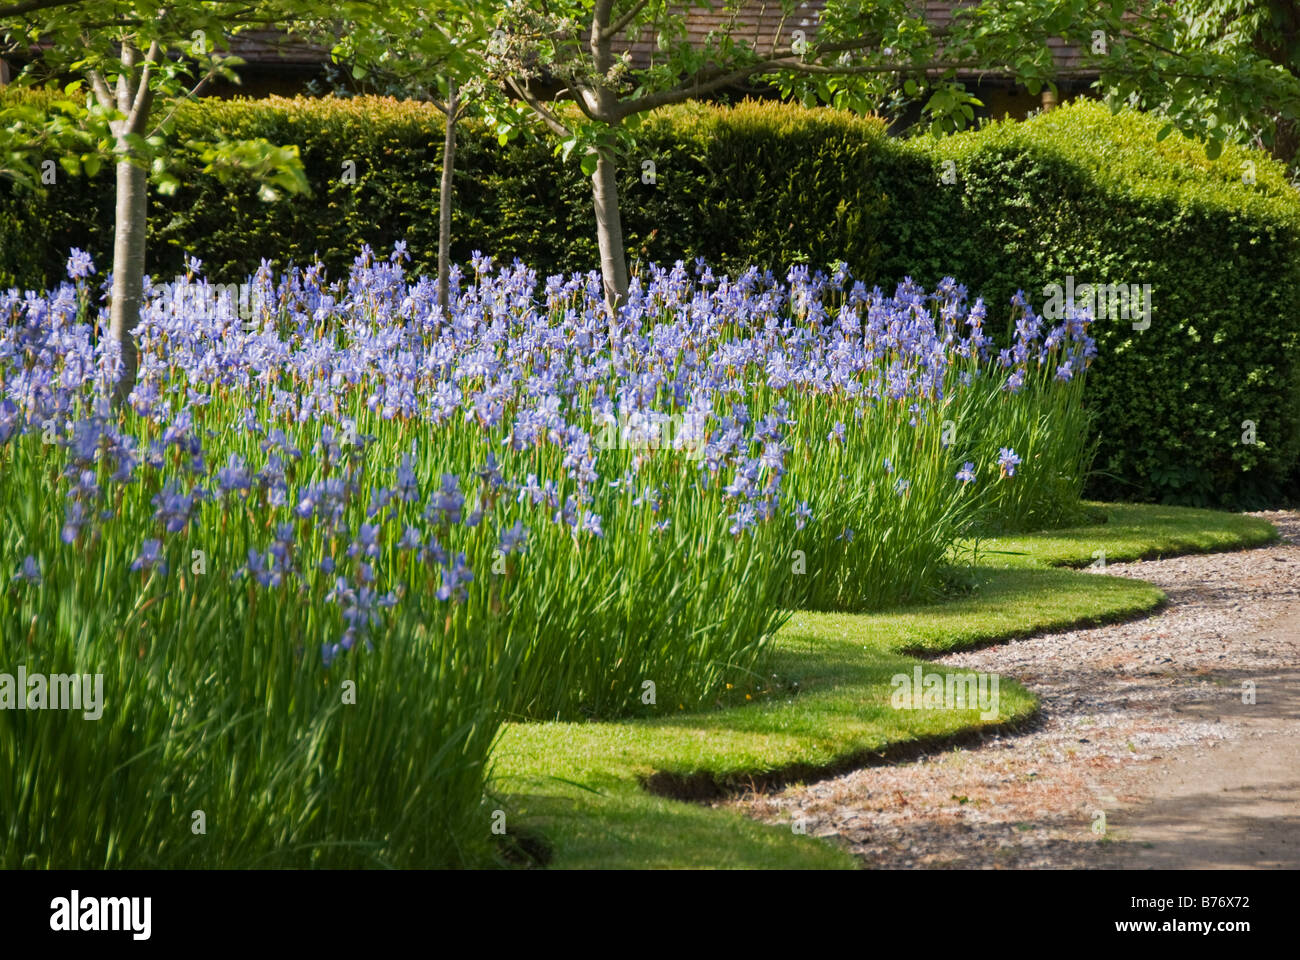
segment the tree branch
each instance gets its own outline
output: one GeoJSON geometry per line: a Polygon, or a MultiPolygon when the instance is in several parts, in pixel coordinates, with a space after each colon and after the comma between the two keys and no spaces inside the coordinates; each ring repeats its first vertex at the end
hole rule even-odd
{"type": "Polygon", "coordinates": [[[108,112],[114,109],[114,101],[103,74],[97,69],[91,69],[88,74],[96,98],[101,107],[108,112]]]}
{"type": "Polygon", "coordinates": [[[985,72],[993,73],[1000,72],[995,68],[988,68],[984,61],[935,61],[924,64],[872,65],[850,66],[827,66],[815,63],[805,63],[801,61],[782,61],[773,65],[781,68],[803,73],[815,74],[856,75],[913,72],[947,71],[953,69],[977,69],[984,68],[985,72]]]}
{"type": "Polygon", "coordinates": [[[528,91],[526,85],[520,83],[512,76],[507,82],[515,91],[543,121],[554,133],[567,139],[573,136],[572,132],[549,110],[532,94],[528,91]]]}
{"type": "Polygon", "coordinates": [[[612,10],[613,0],[595,0],[590,38],[590,49],[597,73],[604,75],[610,69],[610,39],[607,35],[609,19],[612,10]]]}
{"type": "Polygon", "coordinates": [[[150,85],[152,71],[160,54],[160,48],[158,43],[155,39],[151,44],[147,53],[134,100],[126,124],[128,131],[138,133],[140,124],[147,118],[152,105],[153,95],[150,85]]]}
{"type": "Polygon", "coordinates": [[[630,10],[601,32],[601,39],[607,40],[616,36],[631,23],[631,22],[645,7],[650,0],[638,0],[630,10]]]}
{"type": "Polygon", "coordinates": [[[814,74],[852,75],[940,71],[979,67],[983,65],[980,61],[939,61],[923,64],[865,65],[855,67],[829,66],[804,62],[794,55],[761,61],[723,73],[715,73],[703,82],[698,75],[696,81],[667,90],[649,94],[633,100],[621,102],[614,112],[617,121],[632,115],[690,99],[718,90],[758,73],[776,69],[788,69],[803,73],[814,74]]]}
{"type": "Polygon", "coordinates": [[[214,65],[195,85],[184,97],[176,98],[169,112],[155,127],[148,136],[153,136],[161,131],[177,112],[181,103],[195,98],[201,90],[212,78],[217,71],[214,65]]]}
{"type": "Polygon", "coordinates": [[[132,107],[133,93],[131,86],[131,75],[135,62],[135,49],[130,41],[123,41],[120,54],[122,68],[118,75],[116,95],[117,109],[124,116],[129,116],[132,107]]]}
{"type": "MultiPolygon", "coordinates": [[[[587,99],[589,92],[587,87],[575,78],[573,82],[576,92],[566,89],[569,99],[576,103],[580,110],[590,119],[594,121],[599,119],[587,99]]],[[[557,94],[555,99],[559,99],[561,95],[557,94]]],[[[592,99],[596,99],[595,94],[592,99]]]]}
{"type": "Polygon", "coordinates": [[[83,2],[83,0],[23,0],[25,1],[0,8],[0,17],[7,17],[18,16],[28,13],[68,6],[83,2]]]}

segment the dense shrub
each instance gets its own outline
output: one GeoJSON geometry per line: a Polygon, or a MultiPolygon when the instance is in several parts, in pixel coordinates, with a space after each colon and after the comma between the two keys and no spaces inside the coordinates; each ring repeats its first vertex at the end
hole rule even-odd
{"type": "MultiPolygon", "coordinates": [[[[1232,150],[1216,163],[1207,162],[1200,146],[1173,136],[1157,143],[1160,122],[1129,111],[1113,118],[1101,107],[1086,105],[1047,114],[1025,124],[1003,124],[941,143],[935,155],[955,161],[961,192],[960,246],[951,259],[973,290],[998,298],[1019,287],[1039,301],[1044,283],[1066,280],[1152,285],[1150,328],[1138,330],[1127,320],[1099,320],[1093,328],[1100,354],[1090,376],[1089,403],[1099,416],[1101,481],[1095,488],[1106,495],[1211,503],[1244,503],[1277,497],[1300,456],[1300,307],[1288,293],[1300,279],[1300,203],[1277,165],[1258,154],[1232,150]],[[1256,423],[1259,445],[1241,443],[1246,420],[1256,423]],[[1242,182],[1247,161],[1255,167],[1256,184],[1242,182]]],[[[941,250],[944,241],[932,236],[929,250],[941,250]]]]}
{"type": "MultiPolygon", "coordinates": [[[[1152,284],[1151,327],[1135,331],[1127,320],[1099,320],[1094,330],[1101,354],[1091,377],[1090,402],[1100,434],[1094,495],[1199,503],[1249,503],[1281,496],[1300,461],[1300,307],[1288,294],[1300,281],[1300,202],[1276,165],[1261,154],[1230,149],[1215,163],[1177,134],[1159,142],[1160,121],[1128,111],[1113,117],[1096,104],[1075,104],[1021,123],[1007,122],[939,141],[892,139],[875,120],[766,102],[725,109],[690,104],[647,119],[638,154],[626,158],[621,186],[627,245],[635,261],[704,257],[718,270],[844,261],[855,274],[888,289],[905,275],[931,286],[947,275],[959,276],[999,314],[1019,288],[1040,308],[1047,282],[1152,284]],[[655,183],[641,182],[643,160],[655,162],[655,183]],[[1260,443],[1241,443],[1249,419],[1260,443]],[[1254,164],[1254,183],[1244,182],[1245,162],[1254,164]]],[[[196,171],[175,196],[153,198],[151,270],[169,276],[192,251],[213,277],[238,281],[266,256],[281,264],[319,257],[334,270],[348,265],[362,241],[381,249],[405,239],[416,269],[430,269],[435,255],[441,117],[430,106],[370,100],[272,100],[207,102],[178,116],[180,138],[217,127],[236,135],[300,144],[315,196],[264,205],[252,184],[235,191],[196,171]],[[355,162],[355,184],[343,175],[355,162]]],[[[470,125],[463,134],[456,178],[455,258],[466,261],[474,248],[523,259],[541,272],[588,268],[597,261],[589,182],[542,143],[516,142],[502,149],[488,132],[470,125]]],[[[41,202],[5,191],[0,198],[6,228],[0,248],[0,282],[40,286],[57,278],[69,246],[88,247],[103,258],[110,250],[112,177],[102,172],[96,181],[63,181],[41,202]]]]}

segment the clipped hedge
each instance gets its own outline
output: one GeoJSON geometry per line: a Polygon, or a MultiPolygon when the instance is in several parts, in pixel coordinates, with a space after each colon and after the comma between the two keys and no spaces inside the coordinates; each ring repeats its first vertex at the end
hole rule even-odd
{"type": "MultiPolygon", "coordinates": [[[[887,287],[908,274],[927,286],[950,274],[987,299],[994,331],[1017,288],[1041,306],[1046,282],[1152,284],[1151,327],[1138,331],[1124,320],[1100,320],[1094,327],[1100,350],[1089,389],[1101,436],[1094,496],[1228,506],[1273,501],[1293,491],[1300,454],[1300,304],[1290,292],[1300,287],[1300,198],[1263,154],[1230,148],[1215,162],[1178,134],[1157,141],[1161,121],[1128,110],[1116,116],[1086,101],[1022,122],[1003,122],[940,140],[890,138],[880,121],[768,102],[721,108],[696,104],[664,110],[646,119],[637,153],[624,159],[621,189],[627,246],[634,261],[701,257],[725,271],[755,263],[782,272],[792,261],[846,261],[856,276],[887,287]],[[1253,421],[1259,444],[1242,444],[1246,420],[1253,421]],[[655,183],[641,182],[643,160],[655,162],[655,183]],[[1253,163],[1255,183],[1242,182],[1246,161],[1253,163]]],[[[346,268],[365,241],[379,250],[405,239],[416,269],[432,271],[436,249],[442,118],[431,106],[375,99],[205,101],[178,114],[181,139],[213,131],[299,145],[315,195],[268,204],[257,199],[255,185],[233,189],[193,172],[176,196],[152,198],[150,270],[166,275],[178,270],[184,251],[199,256],[211,275],[238,281],[265,257],[279,264],[321,257],[335,272],[346,268]]],[[[454,256],[463,262],[477,248],[507,262],[517,256],[542,272],[593,268],[597,260],[589,182],[542,143],[517,141],[505,147],[472,122],[462,132],[457,164],[454,256]]],[[[40,285],[59,278],[69,246],[88,248],[104,267],[111,249],[112,176],[70,181],[63,172],[43,201],[0,186],[0,285],[40,285]]]]}

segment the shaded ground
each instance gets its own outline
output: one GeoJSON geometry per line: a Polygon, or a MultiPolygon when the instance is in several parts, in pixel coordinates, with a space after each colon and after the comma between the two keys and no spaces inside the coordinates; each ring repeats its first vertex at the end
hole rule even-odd
{"type": "Polygon", "coordinates": [[[948,665],[1014,677],[1041,697],[1044,717],[1036,729],[898,766],[869,768],[769,795],[729,800],[762,820],[799,823],[808,833],[837,838],[872,868],[1259,868],[1300,867],[1300,514],[1292,512],[1259,513],[1279,527],[1283,542],[1263,549],[1108,566],[1107,573],[1154,582],[1169,594],[1169,608],[1142,621],[1052,634],[938,659],[933,670],[948,665]]]}

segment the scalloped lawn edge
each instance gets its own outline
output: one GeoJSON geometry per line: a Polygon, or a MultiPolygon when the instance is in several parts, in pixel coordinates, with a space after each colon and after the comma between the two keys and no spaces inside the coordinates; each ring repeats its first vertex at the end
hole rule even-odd
{"type": "Polygon", "coordinates": [[[892,675],[939,670],[923,658],[1050,631],[1130,619],[1147,614],[1165,603],[1162,591],[1141,581],[1067,569],[1071,561],[1093,563],[1093,551],[1105,549],[1107,560],[1252,547],[1276,540],[1277,530],[1257,518],[1184,508],[1104,504],[1109,523],[984,541],[970,593],[944,602],[869,614],[795,613],[776,639],[773,693],[753,703],[711,711],[596,723],[508,723],[494,751],[493,786],[512,833],[531,854],[511,859],[556,868],[853,868],[857,861],[831,843],[752,820],[734,811],[684,802],[823,777],[865,765],[892,762],[977,741],[994,732],[1020,729],[1037,716],[1037,699],[1009,677],[1000,677],[998,715],[983,719],[976,710],[896,710],[889,705],[892,675]],[[989,549],[1017,551],[1010,563],[989,549]]]}
{"type": "Polygon", "coordinates": [[[1089,567],[1099,560],[1098,551],[1104,551],[1106,563],[1150,560],[1182,555],[1220,552],[1270,545],[1278,540],[1278,531],[1264,519],[1197,508],[1136,504],[1106,504],[1087,502],[1086,507],[1107,512],[1107,521],[1103,523],[985,539],[979,542],[979,563],[990,566],[1040,566],[1078,568],[1089,567]]]}

